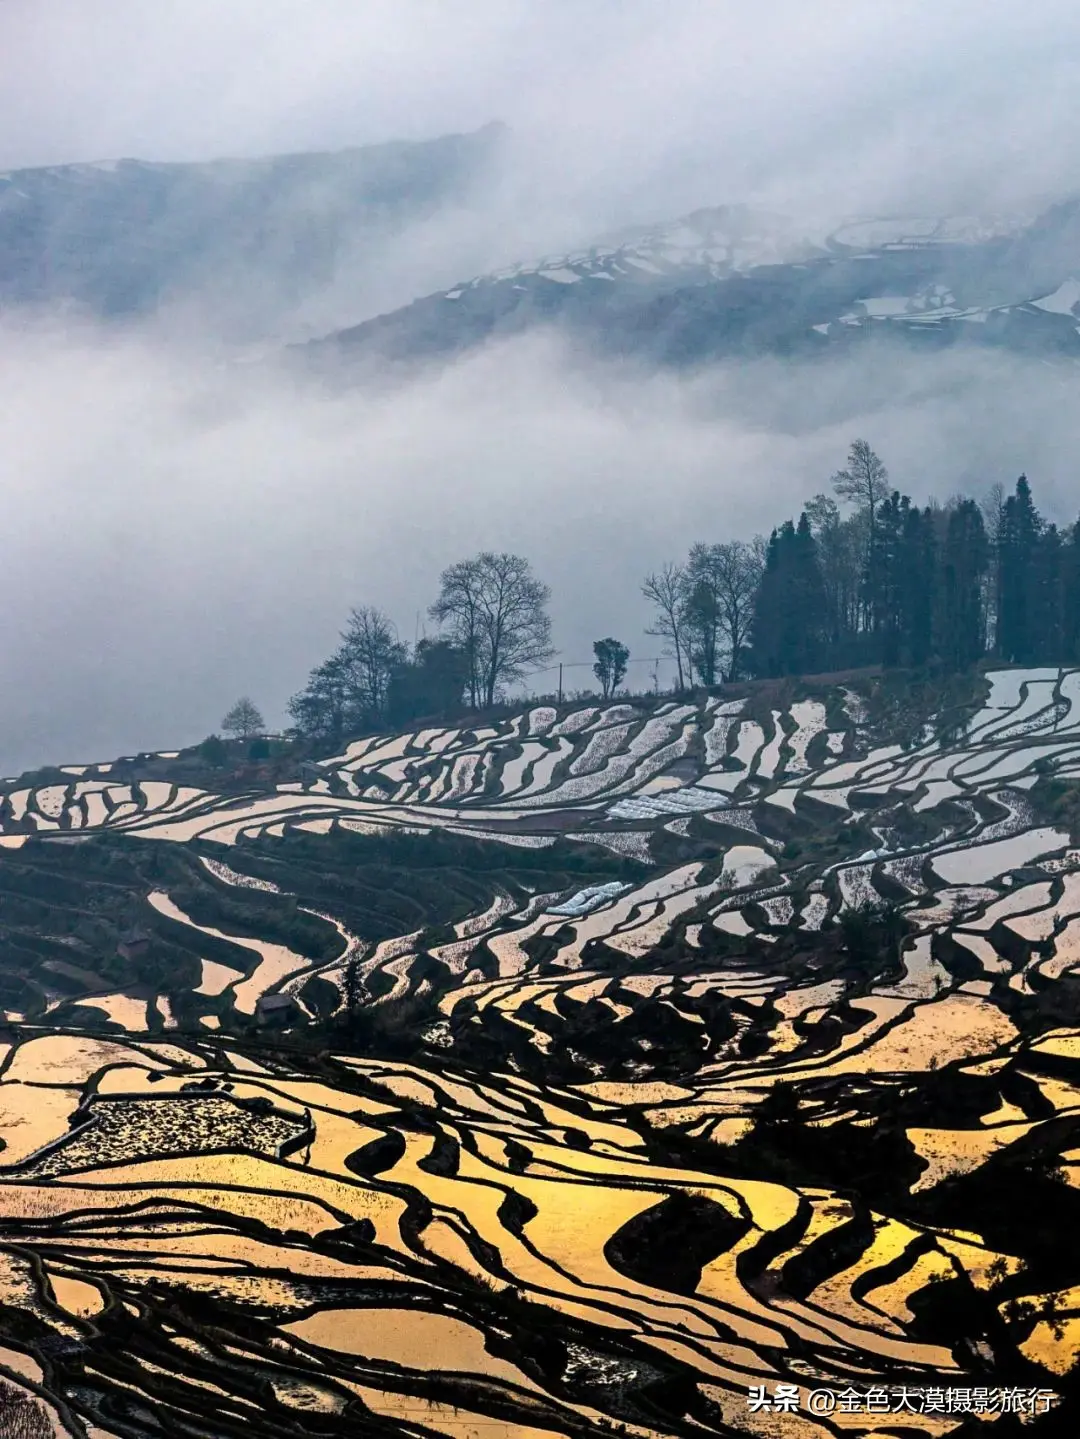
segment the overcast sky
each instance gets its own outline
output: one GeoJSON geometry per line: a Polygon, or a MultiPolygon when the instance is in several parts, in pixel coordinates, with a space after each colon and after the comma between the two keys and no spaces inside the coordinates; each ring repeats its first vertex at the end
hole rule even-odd
{"type": "MultiPolygon", "coordinates": [[[[883,350],[863,365],[814,371],[761,362],[690,381],[581,373],[550,339],[501,346],[389,395],[330,399],[297,394],[272,374],[229,378],[186,335],[183,347],[152,328],[120,338],[86,326],[0,317],[0,487],[6,607],[0,663],[0,772],[190,742],[211,731],[239,691],[249,691],[275,724],[310,667],[330,650],[350,603],[383,604],[409,640],[444,565],[481,546],[523,551],[553,587],[556,640],[566,660],[584,660],[596,634],[621,635],[637,657],[656,653],[637,590],[643,573],[699,540],[765,530],[826,483],[857,433],[883,452],[898,483],[920,497],[1032,473],[1038,498],[1063,517],[1075,508],[1076,381],[997,357],[927,359],[916,370],[883,350]]],[[[1079,9],[1060,0],[1025,7],[1014,0],[757,0],[467,0],[4,0],[0,7],[0,169],[122,156],[180,160],[336,147],[467,130],[499,118],[513,127],[512,180],[479,221],[493,232],[510,223],[542,252],[552,237],[744,199],[802,216],[1031,209],[1076,187],[1079,9]]],[[[438,222],[423,238],[438,270],[438,222]]]]}
{"type": "Polygon", "coordinates": [[[1067,0],[814,0],[424,0],[55,0],[5,0],[0,9],[0,167],[119,157],[182,159],[352,145],[471,129],[497,117],[512,126],[548,184],[565,191],[597,189],[614,204],[709,203],[752,194],[806,207],[877,208],[884,204],[1006,205],[1074,183],[1077,149],[1075,96],[1080,75],[1080,10],[1067,0]]]}

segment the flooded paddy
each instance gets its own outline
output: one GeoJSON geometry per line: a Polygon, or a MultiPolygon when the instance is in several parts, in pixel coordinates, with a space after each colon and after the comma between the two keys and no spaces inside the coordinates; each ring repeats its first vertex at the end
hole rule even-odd
{"type": "MultiPolygon", "coordinates": [[[[745,1409],[749,1384],[896,1384],[1063,1383],[1076,1354],[1080,1283],[1059,1243],[1080,1186],[1080,1030],[1068,996],[1080,958],[1080,855],[1064,827],[1039,815],[1039,789],[1000,788],[1036,776],[1040,758],[1080,765],[1079,671],[1002,671],[953,740],[869,744],[853,690],[745,713],[743,702],[537,709],[476,729],[433,729],[361,740],[273,792],[223,798],[168,780],[169,751],[148,776],[21,783],[0,804],[0,929],[14,959],[0,962],[10,1020],[0,1043],[0,1346],[0,1365],[55,1415],[60,1435],[441,1433],[451,1436],[786,1434],[745,1409]]],[[[835,1424],[803,1416],[799,1439],[826,1439],[835,1424]]],[[[943,1434],[956,1425],[909,1416],[905,1432],[943,1434]]]]}

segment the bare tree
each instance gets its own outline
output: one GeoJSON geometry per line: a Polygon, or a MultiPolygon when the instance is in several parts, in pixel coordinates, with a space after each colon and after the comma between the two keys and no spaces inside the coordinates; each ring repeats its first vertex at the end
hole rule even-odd
{"type": "Polygon", "coordinates": [[[658,573],[650,573],[643,582],[642,593],[655,607],[654,621],[645,633],[665,640],[669,648],[664,652],[673,656],[676,661],[678,689],[683,692],[686,682],[683,661],[686,654],[684,616],[687,595],[685,570],[680,566],[668,561],[658,573]]]}
{"type": "Polygon", "coordinates": [[[468,670],[469,701],[473,709],[479,708],[481,698],[481,631],[482,627],[480,557],[461,561],[444,570],[440,578],[440,596],[429,608],[429,615],[441,624],[450,621],[451,641],[465,654],[468,670]]]}
{"type": "Polygon", "coordinates": [[[629,649],[615,638],[607,637],[594,642],[593,647],[596,660],[592,670],[601,684],[603,697],[606,700],[612,695],[625,677],[629,658],[629,649]]]}
{"type": "Polygon", "coordinates": [[[727,660],[726,679],[731,680],[741,678],[743,658],[748,649],[754,609],[754,601],[764,568],[766,545],[763,536],[755,536],[751,542],[737,541],[723,543],[712,547],[711,565],[722,637],[721,649],[727,660]]]}
{"type": "Polygon", "coordinates": [[[980,500],[979,506],[982,513],[987,536],[992,546],[996,546],[999,538],[1006,497],[1005,486],[998,480],[989,486],[980,500]]]}
{"type": "Polygon", "coordinates": [[[221,728],[227,733],[244,740],[250,739],[265,732],[265,722],[261,713],[249,697],[244,696],[236,702],[221,721],[221,728]]]}
{"type": "Polygon", "coordinates": [[[874,532],[877,507],[888,497],[888,472],[884,464],[865,440],[856,439],[850,449],[846,468],[835,473],[832,478],[833,490],[840,496],[867,510],[871,540],[874,532]]]}
{"type": "Polygon", "coordinates": [[[689,642],[687,648],[704,684],[739,678],[745,653],[748,649],[756,593],[764,569],[765,541],[759,536],[750,542],[734,541],[708,545],[699,542],[692,547],[685,569],[683,627],[689,642]]]}
{"type": "Polygon", "coordinates": [[[394,671],[407,657],[406,647],[397,638],[393,624],[384,612],[373,606],[362,606],[351,609],[348,626],[341,634],[342,643],[339,654],[349,693],[349,707],[352,712],[352,722],[359,724],[376,722],[385,716],[390,682],[394,671]]]}
{"type": "Polygon", "coordinates": [[[448,567],[440,576],[440,594],[428,613],[441,624],[448,623],[454,643],[464,651],[469,663],[470,695],[473,706],[493,704],[499,687],[520,679],[528,668],[552,657],[551,624],[546,608],[551,590],[534,576],[526,559],[509,553],[484,552],[448,567]]]}

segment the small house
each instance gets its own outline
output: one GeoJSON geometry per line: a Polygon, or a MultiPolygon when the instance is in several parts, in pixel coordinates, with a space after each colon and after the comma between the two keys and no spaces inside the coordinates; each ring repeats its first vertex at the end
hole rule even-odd
{"type": "Polygon", "coordinates": [[[256,1003],[255,1017],[258,1025],[285,1025],[297,1015],[297,1005],[290,995],[278,993],[260,996],[256,1003]]]}

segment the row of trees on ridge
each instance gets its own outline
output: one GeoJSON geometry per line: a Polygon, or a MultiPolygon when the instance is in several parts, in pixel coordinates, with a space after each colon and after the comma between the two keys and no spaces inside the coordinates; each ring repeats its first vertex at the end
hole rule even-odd
{"type": "Polygon", "coordinates": [[[473,710],[493,707],[500,693],[552,657],[549,587],[535,577],[527,560],[516,555],[486,551],[448,567],[441,575],[439,594],[427,613],[440,625],[439,637],[420,639],[411,650],[398,637],[391,620],[375,606],[353,608],[338,649],[312,671],[307,686],[290,701],[290,714],[301,733],[319,737],[334,737],[381,722],[406,723],[420,716],[454,714],[466,704],[473,710]]]}
{"type": "MultiPolygon", "coordinates": [[[[961,670],[989,655],[1009,664],[1080,660],[1080,520],[1064,532],[1037,513],[1026,477],[1021,476],[1011,494],[998,485],[980,500],[960,495],[921,507],[889,484],[888,470],[866,441],[856,440],[831,486],[765,537],[694,544],[683,563],[668,563],[646,577],[641,590],[654,611],[648,633],[660,638],[675,667],[677,687],[883,665],[961,670]]],[[[511,687],[553,658],[548,588],[519,555],[486,551],[447,567],[428,612],[439,633],[407,647],[384,612],[368,605],[353,609],[337,650],[313,670],[304,689],[289,704],[294,724],[302,735],[332,739],[370,727],[490,708],[511,687]]],[[[620,641],[608,636],[595,642],[593,671],[605,698],[625,679],[630,653],[620,641]]]]}
{"type": "Polygon", "coordinates": [[[963,669],[990,655],[1008,664],[1080,660],[1080,520],[1064,532],[1037,513],[1027,478],[1021,475],[1010,495],[999,484],[980,500],[961,495],[920,507],[890,485],[886,466],[864,440],[851,446],[846,467],[833,475],[832,492],[813,496],[796,520],[785,521],[765,539],[694,545],[683,565],[669,564],[646,578],[642,591],[655,607],[651,633],[661,635],[676,663],[679,684],[810,673],[877,665],[963,669]]]}

